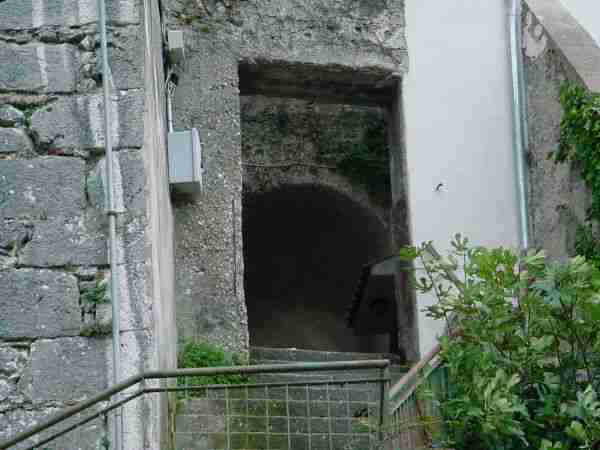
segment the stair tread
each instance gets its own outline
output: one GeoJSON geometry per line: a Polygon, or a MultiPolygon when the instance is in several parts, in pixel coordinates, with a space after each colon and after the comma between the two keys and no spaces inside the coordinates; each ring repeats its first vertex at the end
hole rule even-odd
{"type": "Polygon", "coordinates": [[[309,350],[293,348],[252,347],[251,346],[250,353],[252,358],[259,360],[266,360],[288,362],[322,362],[345,361],[389,359],[393,362],[399,363],[399,357],[393,354],[381,353],[341,352],[331,351],[309,350]]]}

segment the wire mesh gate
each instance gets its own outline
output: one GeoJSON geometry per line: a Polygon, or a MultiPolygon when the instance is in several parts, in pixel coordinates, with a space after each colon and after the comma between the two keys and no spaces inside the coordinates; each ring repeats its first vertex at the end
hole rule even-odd
{"type": "Polygon", "coordinates": [[[372,449],[377,447],[384,424],[383,407],[381,397],[386,377],[349,380],[345,381],[295,382],[241,385],[237,386],[213,386],[192,391],[186,390],[188,398],[179,400],[181,409],[177,416],[176,449],[181,450],[212,449],[270,449],[291,450],[372,449]],[[197,396],[188,396],[193,392],[197,396]]]}
{"type": "Polygon", "coordinates": [[[186,369],[147,373],[133,377],[94,397],[0,444],[0,449],[53,450],[116,450],[145,448],[140,431],[144,426],[143,419],[148,413],[148,401],[151,396],[171,392],[177,397],[176,450],[221,450],[225,449],[268,450],[363,450],[381,448],[385,435],[389,377],[387,360],[284,364],[219,368],[186,369]],[[249,376],[247,383],[236,385],[202,385],[202,377],[235,374],[249,376]],[[122,449],[115,449],[110,431],[115,420],[121,421],[126,417],[122,427],[122,449]],[[161,380],[177,380],[177,383],[156,383],[161,380]],[[132,418],[142,418],[137,424],[132,418]]]}

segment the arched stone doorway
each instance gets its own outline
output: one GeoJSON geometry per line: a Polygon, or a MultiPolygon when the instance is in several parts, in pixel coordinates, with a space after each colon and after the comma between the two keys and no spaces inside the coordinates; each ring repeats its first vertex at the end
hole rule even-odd
{"type": "Polygon", "coordinates": [[[258,346],[285,347],[335,351],[388,351],[388,343],[380,338],[355,336],[354,330],[347,327],[345,320],[346,309],[349,305],[363,265],[390,253],[390,233],[386,225],[368,207],[333,189],[315,184],[281,185],[267,191],[244,190],[243,205],[244,281],[251,345],[258,346]]]}

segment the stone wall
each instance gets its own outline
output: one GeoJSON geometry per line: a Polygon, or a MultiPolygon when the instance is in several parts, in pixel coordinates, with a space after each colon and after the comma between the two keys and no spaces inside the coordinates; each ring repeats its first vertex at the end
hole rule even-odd
{"type": "Polygon", "coordinates": [[[523,18],[524,36],[524,54],[528,101],[529,147],[529,182],[530,188],[529,205],[533,246],[544,249],[551,258],[559,258],[574,254],[575,236],[579,224],[583,223],[588,202],[588,192],[576,168],[566,164],[556,164],[547,158],[549,154],[557,149],[560,135],[561,106],[559,102],[559,89],[563,82],[568,81],[578,83],[593,91],[600,91],[600,50],[589,35],[564,8],[558,0],[545,1],[526,0],[523,18]]]}
{"type": "MultiPolygon", "coordinates": [[[[155,319],[160,297],[154,290],[152,249],[158,244],[150,231],[158,209],[147,202],[146,193],[152,185],[166,185],[166,178],[146,169],[151,140],[144,140],[144,122],[158,132],[162,129],[152,114],[144,115],[145,11],[156,3],[148,0],[108,1],[109,58],[113,76],[110,81],[102,79],[99,49],[96,0],[7,0],[0,3],[0,163],[0,383],[0,441],[59,410],[100,391],[112,383],[111,367],[110,303],[90,304],[86,295],[109,276],[107,249],[108,222],[105,211],[105,173],[102,82],[111,82],[111,132],[115,153],[114,163],[117,218],[119,291],[121,304],[121,335],[123,378],[160,365],[156,356],[157,337],[155,319]]],[[[128,408],[125,425],[136,432],[127,433],[126,448],[154,448],[157,437],[154,421],[141,421],[150,405],[128,408]]],[[[90,434],[90,446],[102,439],[102,432],[90,434]]],[[[162,74],[162,61],[149,66],[162,74]]]]}
{"type": "Polygon", "coordinates": [[[198,312],[197,334],[230,350],[246,351],[248,346],[247,315],[244,299],[241,208],[242,182],[240,107],[239,94],[313,98],[348,103],[378,104],[392,101],[397,81],[406,69],[403,5],[402,0],[384,1],[306,1],[300,0],[208,1],[170,0],[164,3],[168,27],[185,31],[187,59],[183,66],[174,68],[180,81],[174,99],[175,129],[200,128],[204,141],[205,190],[198,199],[180,199],[176,205],[177,271],[177,302],[188,310],[195,308],[198,312]]]}

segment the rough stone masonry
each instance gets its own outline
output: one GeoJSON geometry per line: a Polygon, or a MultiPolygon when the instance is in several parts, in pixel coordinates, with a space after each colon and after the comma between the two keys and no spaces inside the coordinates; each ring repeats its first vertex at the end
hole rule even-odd
{"type": "MultiPolygon", "coordinates": [[[[110,83],[111,136],[116,153],[114,160],[118,223],[120,318],[124,377],[157,367],[174,367],[174,354],[165,343],[159,358],[158,330],[165,322],[159,291],[168,292],[169,275],[157,260],[161,252],[169,263],[168,252],[160,249],[157,237],[162,226],[165,238],[169,237],[155,200],[168,191],[161,121],[162,103],[157,103],[151,83],[162,82],[162,55],[151,52],[145,42],[161,41],[157,4],[153,1],[130,0],[108,1],[109,60],[113,75],[106,80],[101,71],[97,0],[8,0],[0,2],[0,197],[0,442],[58,411],[106,388],[111,378],[110,304],[106,299],[89,305],[89,294],[108,277],[107,231],[102,82],[110,83]]],[[[126,448],[158,448],[159,403],[149,402],[131,407],[126,414],[126,448]]],[[[80,448],[96,448],[105,432],[101,423],[92,422],[84,432],[80,448]]],[[[170,214],[169,205],[164,205],[165,214],[170,214]]]]}

